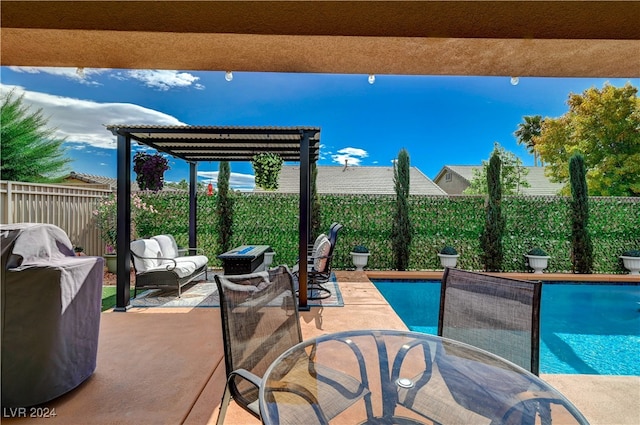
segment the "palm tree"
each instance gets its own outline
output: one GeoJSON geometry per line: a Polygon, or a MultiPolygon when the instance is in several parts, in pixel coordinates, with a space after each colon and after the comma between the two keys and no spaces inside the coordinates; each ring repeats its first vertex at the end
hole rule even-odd
{"type": "Polygon", "coordinates": [[[538,155],[535,149],[535,139],[533,138],[540,136],[541,132],[543,119],[539,114],[534,116],[524,116],[524,122],[519,124],[518,127],[514,134],[516,136],[518,144],[524,144],[527,148],[528,152],[534,156],[534,165],[538,167],[538,155]]]}

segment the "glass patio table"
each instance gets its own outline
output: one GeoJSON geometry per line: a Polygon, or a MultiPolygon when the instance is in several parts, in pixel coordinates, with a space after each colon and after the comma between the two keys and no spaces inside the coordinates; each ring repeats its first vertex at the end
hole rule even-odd
{"type": "Polygon", "coordinates": [[[328,334],[304,341],[290,348],[272,363],[264,374],[259,399],[261,416],[264,424],[419,424],[588,424],[587,420],[562,394],[541,379],[522,368],[500,357],[466,344],[436,336],[406,331],[386,330],[358,330],[328,334]],[[322,390],[328,382],[332,391],[322,390]]]}

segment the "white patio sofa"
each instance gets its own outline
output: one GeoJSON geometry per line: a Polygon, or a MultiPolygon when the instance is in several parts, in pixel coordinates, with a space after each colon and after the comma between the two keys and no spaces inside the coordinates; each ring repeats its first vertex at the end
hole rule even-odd
{"type": "Polygon", "coordinates": [[[179,249],[172,235],[159,235],[146,239],[133,240],[130,245],[132,260],[136,274],[134,294],[135,299],[138,289],[157,288],[176,288],[180,297],[182,287],[198,278],[202,275],[206,278],[208,259],[205,255],[181,255],[185,252],[203,252],[198,248],[179,249]]]}

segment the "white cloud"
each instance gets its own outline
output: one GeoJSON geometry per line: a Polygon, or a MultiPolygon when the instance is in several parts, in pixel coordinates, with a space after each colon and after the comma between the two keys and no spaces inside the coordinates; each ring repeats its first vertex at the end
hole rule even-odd
{"type": "Polygon", "coordinates": [[[108,72],[111,69],[89,68],[54,67],[21,67],[11,66],[10,69],[15,72],[21,73],[38,74],[43,73],[67,78],[84,84],[95,85],[100,84],[94,81],[91,81],[91,77],[108,72]]]}
{"type": "Polygon", "coordinates": [[[21,73],[38,74],[42,73],[67,78],[88,85],[99,85],[100,83],[92,80],[92,77],[111,72],[111,77],[122,80],[133,79],[141,82],[146,86],[163,91],[178,87],[187,87],[192,86],[198,90],[204,90],[205,86],[197,82],[200,78],[187,72],[182,72],[174,70],[131,70],[123,72],[112,72],[114,70],[107,68],[84,68],[62,67],[23,67],[11,66],[10,69],[15,72],[21,73]]]}
{"type": "Polygon", "coordinates": [[[197,89],[201,90],[205,87],[201,84],[195,82],[199,80],[199,77],[198,77],[186,72],[181,72],[173,70],[132,70],[125,73],[129,77],[138,80],[150,87],[163,91],[165,91],[175,87],[187,87],[193,85],[197,89]]]}
{"type": "Polygon", "coordinates": [[[66,138],[67,142],[102,148],[116,149],[116,137],[104,127],[110,124],[127,124],[134,125],[138,124],[155,125],[186,125],[176,118],[158,111],[132,104],[124,103],[102,103],[25,90],[19,86],[0,84],[0,92],[4,93],[14,90],[16,96],[24,95],[23,102],[34,111],[42,109],[44,115],[48,120],[48,127],[56,128],[55,137],[60,138],[66,138]]]}
{"type": "MultiPolygon", "coordinates": [[[[248,174],[230,172],[229,186],[234,190],[240,190],[244,191],[249,190],[253,190],[255,187],[255,176],[248,174]]],[[[197,171],[197,176],[202,178],[204,182],[208,184],[210,180],[214,187],[217,188],[218,171],[197,171]]]]}
{"type": "Polygon", "coordinates": [[[339,164],[344,165],[346,160],[349,166],[356,165],[360,165],[362,158],[368,157],[368,153],[364,150],[359,148],[348,147],[338,150],[336,154],[331,155],[333,161],[339,164]]]}

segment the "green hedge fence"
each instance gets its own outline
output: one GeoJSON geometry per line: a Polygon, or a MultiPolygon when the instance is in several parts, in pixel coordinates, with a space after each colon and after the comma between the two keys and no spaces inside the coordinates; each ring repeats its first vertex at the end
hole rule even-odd
{"type": "MultiPolygon", "coordinates": [[[[409,266],[409,270],[432,270],[441,268],[437,253],[444,245],[453,245],[460,255],[458,266],[465,269],[482,270],[479,238],[484,222],[485,197],[481,196],[411,196],[409,200],[411,219],[414,229],[409,266]]],[[[506,218],[503,271],[526,271],[524,254],[537,245],[551,255],[547,272],[570,272],[572,268],[570,256],[570,198],[563,197],[512,196],[503,198],[503,212],[506,218]]],[[[321,229],[327,229],[335,220],[345,225],[339,235],[333,265],[337,269],[353,269],[349,253],[352,247],[359,244],[367,245],[371,253],[368,269],[393,270],[393,257],[390,239],[393,213],[394,195],[320,195],[321,211],[321,229]]],[[[293,265],[297,259],[298,215],[298,196],[290,194],[237,193],[234,208],[234,231],[232,245],[253,244],[264,244],[272,246],[276,252],[275,263],[293,265]]],[[[590,199],[590,216],[589,229],[594,247],[594,273],[626,273],[618,257],[627,249],[640,249],[640,198],[594,197],[590,199]]],[[[168,233],[173,234],[179,245],[186,247],[188,243],[188,194],[180,192],[141,193],[144,201],[153,205],[160,212],[156,215],[145,212],[137,214],[135,229],[139,237],[168,233]]],[[[210,258],[210,265],[219,267],[215,210],[215,197],[198,194],[198,244],[210,258]]]]}

